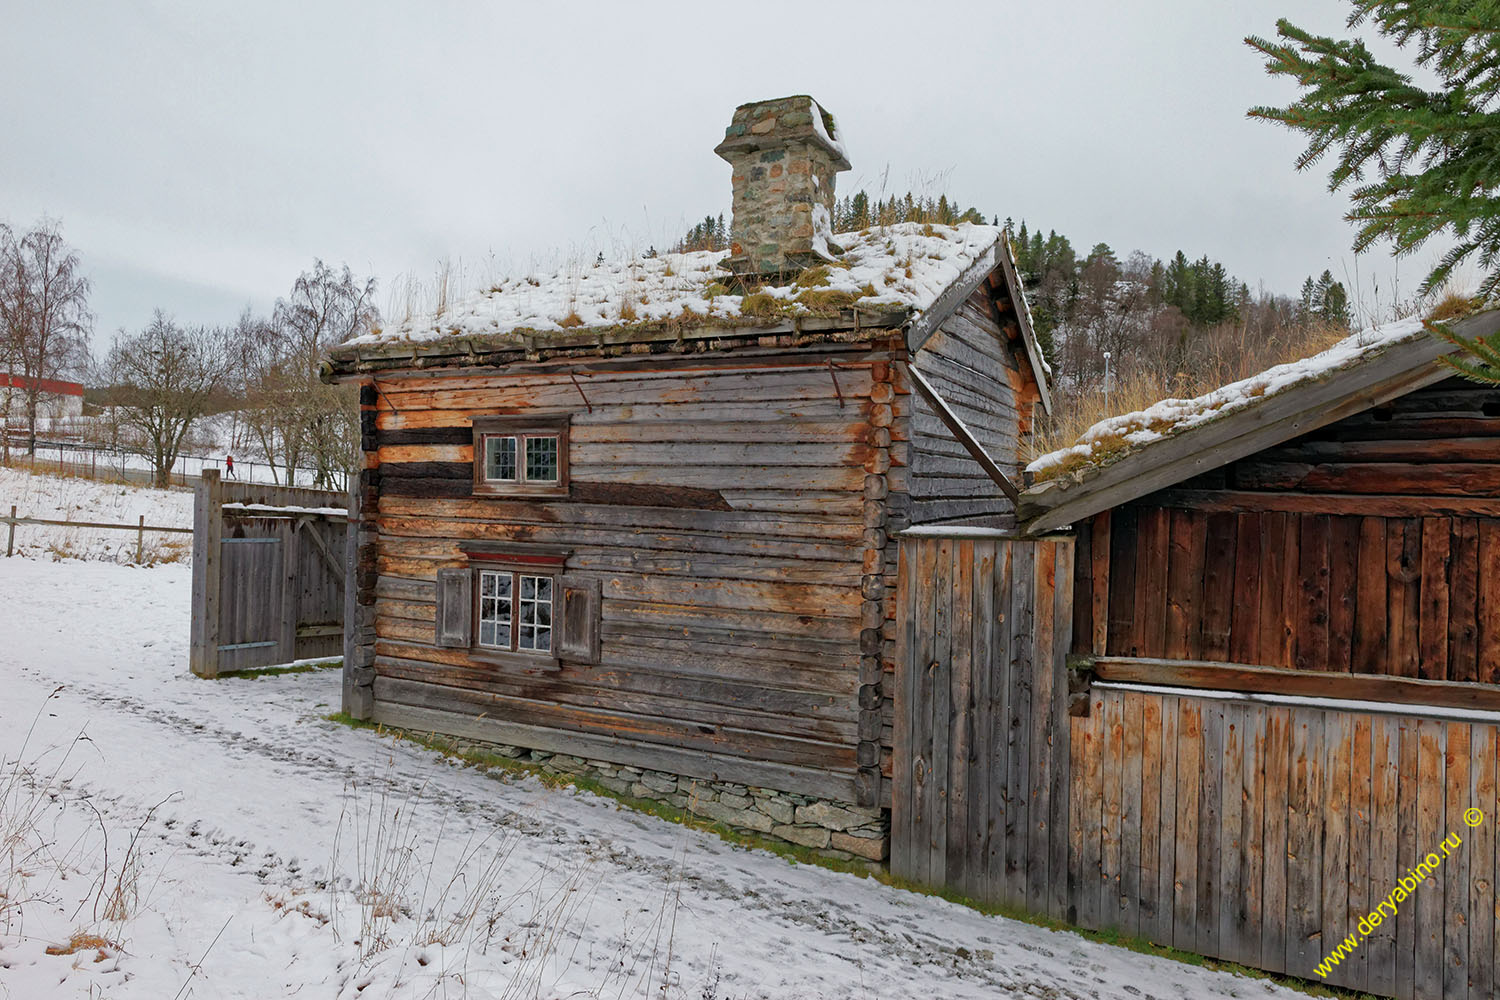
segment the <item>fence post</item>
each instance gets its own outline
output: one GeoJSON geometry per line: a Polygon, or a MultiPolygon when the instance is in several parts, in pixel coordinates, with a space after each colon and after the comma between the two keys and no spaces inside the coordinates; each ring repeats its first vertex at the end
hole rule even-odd
{"type": "Polygon", "coordinates": [[[139,516],[137,531],[136,563],[141,565],[143,558],[144,514],[139,516]]]}
{"type": "Polygon", "coordinates": [[[205,470],[195,491],[192,569],[192,610],[190,640],[190,669],[197,676],[211,678],[218,677],[219,619],[223,493],[218,470],[205,470]]]}
{"type": "Polygon", "coordinates": [[[11,505],[10,510],[10,518],[8,524],[8,532],[6,550],[6,557],[11,557],[13,553],[13,544],[16,525],[17,505],[11,505]]]}

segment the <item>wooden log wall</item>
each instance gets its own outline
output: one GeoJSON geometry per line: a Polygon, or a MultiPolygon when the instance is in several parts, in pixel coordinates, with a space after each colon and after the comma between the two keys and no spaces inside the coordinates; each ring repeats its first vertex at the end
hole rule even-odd
{"type": "Polygon", "coordinates": [[[866,350],[713,364],[655,361],[602,363],[592,370],[393,378],[376,382],[377,556],[373,718],[588,755],[675,772],[873,804],[878,791],[882,638],[894,601],[884,592],[886,497],[906,492],[907,434],[896,420],[891,354],[866,350]],[[436,570],[465,564],[461,545],[474,540],[540,543],[569,549],[568,572],[599,578],[602,592],[602,662],[539,672],[476,666],[464,652],[433,643],[436,570]],[[555,501],[471,496],[471,422],[477,416],[570,412],[572,496],[555,501]]]}
{"type": "Polygon", "coordinates": [[[903,537],[900,548],[901,635],[896,682],[896,766],[892,804],[892,872],[901,878],[956,889],[971,897],[1054,914],[1064,909],[1068,885],[1068,777],[1065,657],[1071,630],[1069,607],[1073,552],[1072,539],[1016,540],[992,534],[988,537],[903,537]]]}
{"type": "Polygon", "coordinates": [[[1097,515],[1080,535],[1074,630],[1076,652],[1210,661],[1490,683],[1500,679],[1500,391],[1452,379],[1121,508],[1097,515]]]}
{"type": "MultiPolygon", "coordinates": [[[[1032,408],[1038,396],[1016,328],[1014,338],[1005,332],[987,287],[973,294],[922,347],[914,362],[1010,477],[1019,484],[1021,442],[1030,428],[1032,408]]],[[[920,397],[913,402],[912,427],[911,524],[981,518],[996,526],[1014,525],[1014,507],[994,486],[989,477],[920,397]]]]}

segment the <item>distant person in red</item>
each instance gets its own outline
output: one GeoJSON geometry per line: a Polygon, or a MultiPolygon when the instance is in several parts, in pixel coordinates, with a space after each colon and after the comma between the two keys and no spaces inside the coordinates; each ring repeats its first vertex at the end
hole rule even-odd
{"type": "Polygon", "coordinates": [[[226,455],[225,465],[226,475],[229,477],[234,477],[234,461],[231,455],[226,455]]]}

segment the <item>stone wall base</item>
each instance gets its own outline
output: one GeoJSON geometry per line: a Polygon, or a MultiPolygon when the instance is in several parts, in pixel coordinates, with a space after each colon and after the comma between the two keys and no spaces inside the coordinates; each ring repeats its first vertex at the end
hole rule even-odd
{"type": "Polygon", "coordinates": [[[705,780],[607,762],[507,745],[451,738],[448,742],[456,748],[482,750],[531,764],[546,773],[590,778],[619,795],[662,802],[735,830],[781,840],[812,849],[819,855],[831,859],[883,863],[889,855],[889,815],[883,810],[753,786],[705,780]]]}

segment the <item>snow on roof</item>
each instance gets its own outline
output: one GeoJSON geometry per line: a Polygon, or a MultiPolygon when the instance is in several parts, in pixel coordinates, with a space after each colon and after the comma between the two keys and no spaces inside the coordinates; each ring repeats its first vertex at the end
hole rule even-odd
{"type": "Polygon", "coordinates": [[[838,262],[810,269],[788,284],[762,287],[752,297],[731,293],[724,283],[730,274],[720,266],[728,251],[708,251],[567,266],[550,273],[507,278],[489,289],[469,296],[439,313],[415,316],[347,342],[354,346],[464,338],[491,338],[649,325],[685,318],[726,326],[760,326],[801,315],[830,315],[850,306],[925,309],[1000,238],[1000,228],[966,223],[955,226],[906,223],[834,236],[834,242],[845,250],[838,262]]]}
{"type": "Polygon", "coordinates": [[[1082,466],[1112,462],[1151,443],[1175,435],[1241,409],[1300,384],[1320,380],[1394,344],[1426,336],[1423,320],[1417,316],[1350,335],[1317,355],[1271,368],[1192,399],[1167,398],[1139,411],[1107,418],[1086,430],[1074,445],[1048,453],[1031,462],[1026,470],[1039,480],[1048,480],[1082,466]]]}

